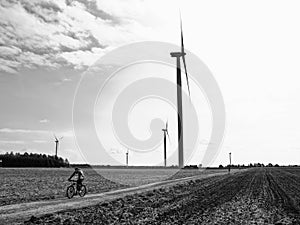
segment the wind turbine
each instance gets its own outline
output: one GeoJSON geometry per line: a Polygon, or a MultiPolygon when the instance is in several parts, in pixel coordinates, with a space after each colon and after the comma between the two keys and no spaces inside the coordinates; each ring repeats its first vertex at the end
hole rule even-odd
{"type": "Polygon", "coordinates": [[[63,137],[57,138],[55,134],[53,134],[55,139],[55,156],[57,159],[57,154],[58,150],[59,142],[63,137]]]}
{"type": "Polygon", "coordinates": [[[165,168],[167,164],[166,149],[166,136],[168,136],[169,140],[170,143],[170,139],[168,131],[168,122],[167,120],[165,129],[162,129],[162,130],[164,134],[164,164],[165,168]]]}
{"type": "Polygon", "coordinates": [[[183,143],[183,126],[182,105],[182,90],[181,71],[180,58],[182,57],[186,78],[186,79],[189,95],[190,97],[190,91],[186,65],[185,56],[186,54],[184,50],[183,33],[181,16],[180,15],[180,20],[181,40],[181,51],[179,52],[172,52],[170,53],[171,57],[176,57],[177,69],[177,101],[178,121],[178,164],[179,168],[183,168],[184,166],[184,162],[183,143]]]}
{"type": "Polygon", "coordinates": [[[127,148],[126,157],[126,165],[128,168],[129,159],[128,161],[129,150],[127,148]]]}

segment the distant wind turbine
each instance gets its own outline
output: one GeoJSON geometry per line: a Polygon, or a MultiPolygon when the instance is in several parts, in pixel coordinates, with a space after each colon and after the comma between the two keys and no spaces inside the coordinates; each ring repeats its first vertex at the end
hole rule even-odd
{"type": "Polygon", "coordinates": [[[184,166],[184,162],[183,143],[183,123],[182,102],[182,89],[181,72],[180,57],[182,57],[186,78],[186,79],[189,95],[190,97],[190,92],[189,83],[186,64],[185,56],[186,54],[184,50],[183,33],[181,16],[180,15],[180,20],[181,40],[181,51],[179,52],[172,52],[170,53],[171,57],[176,57],[177,67],[177,100],[178,120],[178,164],[179,168],[183,168],[184,166]]]}
{"type": "Polygon", "coordinates": [[[53,134],[55,139],[55,156],[57,159],[57,155],[59,143],[60,141],[63,137],[57,138],[55,134],[53,134]]]}
{"type": "Polygon", "coordinates": [[[129,158],[128,160],[129,150],[127,148],[126,157],[126,165],[128,168],[129,158]]]}
{"type": "Polygon", "coordinates": [[[166,138],[168,135],[169,141],[170,143],[170,139],[168,131],[168,122],[167,120],[165,129],[162,129],[162,130],[164,134],[164,164],[165,168],[167,166],[167,162],[166,149],[166,138]]]}

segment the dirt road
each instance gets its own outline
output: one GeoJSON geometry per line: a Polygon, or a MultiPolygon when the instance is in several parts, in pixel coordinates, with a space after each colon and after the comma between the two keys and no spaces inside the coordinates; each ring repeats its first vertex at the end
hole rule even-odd
{"type": "Polygon", "coordinates": [[[190,180],[199,179],[209,178],[213,177],[220,176],[227,174],[225,171],[224,173],[210,174],[205,174],[197,176],[183,178],[158,182],[140,186],[113,191],[97,194],[91,194],[87,195],[83,198],[76,197],[70,200],[66,198],[62,199],[43,201],[34,202],[17,204],[2,206],[0,208],[0,224],[5,224],[20,223],[31,218],[33,216],[37,217],[40,216],[65,210],[69,210],[76,209],[93,205],[103,201],[110,200],[123,197],[130,194],[134,194],[159,188],[164,187],[171,186],[178,183],[186,182],[190,180]]]}

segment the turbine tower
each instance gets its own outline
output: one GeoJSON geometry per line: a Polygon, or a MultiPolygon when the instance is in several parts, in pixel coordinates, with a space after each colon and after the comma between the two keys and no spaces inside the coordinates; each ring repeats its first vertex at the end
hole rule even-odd
{"type": "Polygon", "coordinates": [[[183,123],[182,102],[182,90],[181,71],[180,58],[182,57],[186,78],[186,79],[189,95],[190,96],[189,82],[188,79],[186,64],[185,57],[186,54],[184,50],[183,34],[181,17],[180,18],[181,41],[181,51],[179,52],[172,52],[170,53],[171,57],[176,57],[177,73],[177,102],[178,122],[178,164],[179,168],[183,168],[184,166],[184,162],[183,141],[183,136],[184,138],[183,131],[183,123]]]}
{"type": "Polygon", "coordinates": [[[59,142],[63,137],[57,138],[55,134],[54,133],[55,143],[55,158],[57,158],[57,154],[58,150],[59,142]]]}
{"type": "Polygon", "coordinates": [[[162,129],[162,130],[164,134],[164,164],[165,168],[167,166],[167,162],[166,149],[166,136],[168,136],[169,140],[170,143],[170,139],[168,131],[168,122],[167,120],[165,129],[162,129]]]}

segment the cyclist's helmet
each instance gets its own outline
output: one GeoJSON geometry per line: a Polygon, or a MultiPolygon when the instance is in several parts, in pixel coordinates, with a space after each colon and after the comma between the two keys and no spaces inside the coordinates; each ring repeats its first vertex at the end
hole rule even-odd
{"type": "Polygon", "coordinates": [[[76,172],[80,170],[77,166],[75,169],[76,172]]]}

